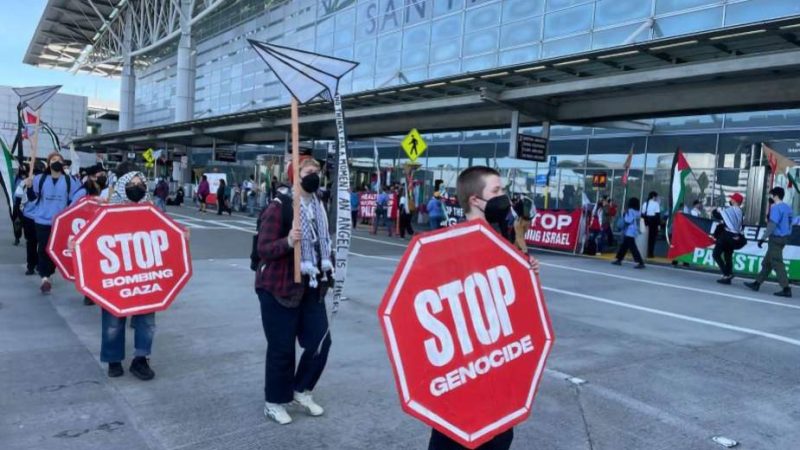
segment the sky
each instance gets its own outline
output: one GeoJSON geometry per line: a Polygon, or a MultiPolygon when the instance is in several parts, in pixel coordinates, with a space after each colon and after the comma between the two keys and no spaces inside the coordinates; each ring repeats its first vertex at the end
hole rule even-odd
{"type": "Polygon", "coordinates": [[[22,1],[0,0],[3,7],[3,14],[0,18],[0,84],[14,87],[44,85],[62,85],[61,93],[80,95],[88,97],[90,101],[96,99],[119,103],[119,79],[92,75],[75,75],[62,70],[40,68],[24,64],[22,61],[48,0],[26,0],[22,1]]]}

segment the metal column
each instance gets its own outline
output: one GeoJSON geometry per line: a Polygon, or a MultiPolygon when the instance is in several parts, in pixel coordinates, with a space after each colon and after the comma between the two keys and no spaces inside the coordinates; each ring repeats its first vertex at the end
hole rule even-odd
{"type": "Polygon", "coordinates": [[[118,127],[119,131],[125,131],[133,128],[134,120],[135,92],[135,74],[133,65],[134,59],[130,54],[132,50],[132,35],[133,31],[132,24],[133,19],[132,14],[132,8],[126,8],[122,44],[123,60],[121,80],[120,103],[119,123],[118,127]]]}
{"type": "Polygon", "coordinates": [[[195,76],[195,65],[196,59],[193,45],[191,25],[192,10],[191,10],[192,0],[180,0],[181,15],[180,22],[180,28],[181,32],[178,46],[177,55],[176,103],[175,116],[175,122],[181,122],[193,119],[194,112],[195,76]]]}

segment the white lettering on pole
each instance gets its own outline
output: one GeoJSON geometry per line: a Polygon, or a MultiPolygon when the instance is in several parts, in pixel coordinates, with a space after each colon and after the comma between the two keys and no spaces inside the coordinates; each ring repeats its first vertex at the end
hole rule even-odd
{"type": "Polygon", "coordinates": [[[416,296],[414,304],[417,316],[423,328],[435,335],[424,342],[426,353],[431,364],[440,367],[446,364],[452,359],[454,352],[454,344],[452,338],[445,325],[433,316],[442,311],[443,307],[441,300],[435,291],[429,289],[421,292],[416,296]]]}
{"type": "Polygon", "coordinates": [[[494,345],[500,338],[501,334],[506,337],[510,336],[514,333],[507,307],[515,302],[515,290],[509,269],[501,265],[490,269],[484,274],[479,272],[471,274],[464,280],[456,280],[444,284],[435,289],[426,289],[417,294],[414,305],[418,320],[422,327],[433,335],[423,342],[429,362],[436,367],[441,367],[451,362],[455,353],[453,332],[456,334],[461,352],[465,356],[475,351],[470,332],[470,326],[481,345],[494,345]],[[444,299],[448,305],[454,328],[452,332],[436,316],[444,311],[444,299]],[[466,300],[469,319],[468,321],[461,302],[466,300]]]}
{"type": "Polygon", "coordinates": [[[120,252],[121,254],[121,264],[125,271],[133,271],[134,260],[138,269],[146,270],[163,265],[163,253],[170,247],[165,230],[154,230],[149,232],[123,233],[112,235],[105,235],[98,237],[97,246],[104,259],[100,259],[100,267],[102,272],[107,275],[116,274],[120,269],[120,252]],[[133,257],[130,251],[133,250],[133,257]]]}

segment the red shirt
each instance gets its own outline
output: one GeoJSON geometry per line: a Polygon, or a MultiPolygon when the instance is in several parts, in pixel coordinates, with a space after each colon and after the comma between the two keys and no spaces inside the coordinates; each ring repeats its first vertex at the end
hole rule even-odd
{"type": "Polygon", "coordinates": [[[255,279],[255,288],[266,290],[278,299],[280,303],[287,307],[295,307],[299,305],[304,289],[304,284],[295,284],[294,279],[294,249],[288,245],[287,234],[282,233],[282,210],[281,205],[278,201],[274,201],[262,212],[257,242],[257,250],[260,260],[255,279]]]}

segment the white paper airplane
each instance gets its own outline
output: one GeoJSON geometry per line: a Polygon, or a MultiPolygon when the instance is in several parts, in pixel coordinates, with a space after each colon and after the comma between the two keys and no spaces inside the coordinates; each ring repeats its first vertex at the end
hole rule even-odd
{"type": "Polygon", "coordinates": [[[41,86],[31,87],[11,88],[20,98],[20,102],[23,107],[28,107],[35,111],[39,110],[61,87],[60,85],[54,85],[50,86],[41,86]]]}
{"type": "Polygon", "coordinates": [[[254,49],[270,68],[281,82],[300,103],[305,103],[319,96],[329,101],[338,93],[338,85],[341,78],[357,66],[357,62],[337,58],[249,39],[248,41],[254,49]]]}

